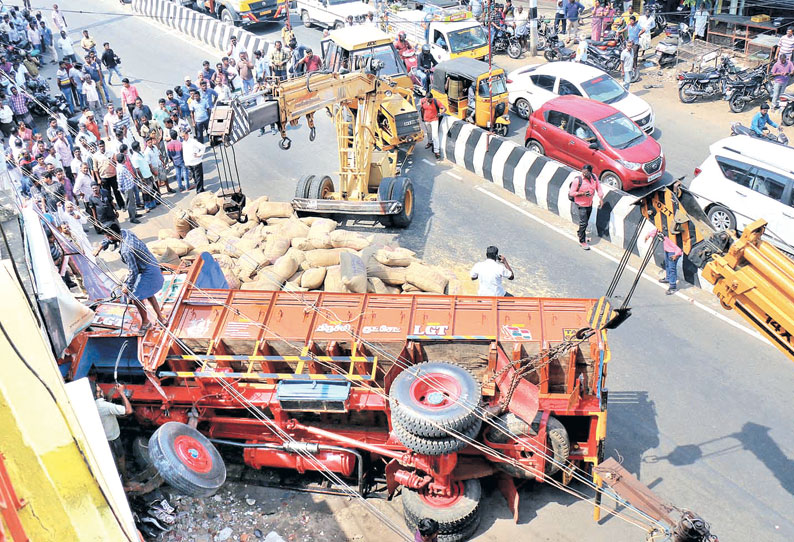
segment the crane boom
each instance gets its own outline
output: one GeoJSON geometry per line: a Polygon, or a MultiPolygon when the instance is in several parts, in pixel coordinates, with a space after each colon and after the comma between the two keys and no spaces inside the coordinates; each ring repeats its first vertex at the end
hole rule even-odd
{"type": "Polygon", "coordinates": [[[731,232],[717,232],[711,228],[706,217],[690,192],[678,182],[669,187],[658,190],[646,196],[639,201],[643,215],[663,234],[679,246],[695,266],[702,270],[703,277],[714,286],[713,290],[724,308],[735,310],[772,343],[794,361],[794,310],[794,261],[772,244],[762,239],[767,223],[760,219],[749,224],[738,238],[731,232]]]}

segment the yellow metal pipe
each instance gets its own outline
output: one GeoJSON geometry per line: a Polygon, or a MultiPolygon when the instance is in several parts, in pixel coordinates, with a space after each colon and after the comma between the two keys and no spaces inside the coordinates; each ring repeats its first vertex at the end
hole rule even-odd
{"type": "Polygon", "coordinates": [[[794,260],[785,255],[782,251],[770,243],[766,242],[761,242],[758,247],[759,251],[768,259],[773,263],[793,281],[794,281],[794,260]]]}
{"type": "Polygon", "coordinates": [[[791,278],[786,276],[776,265],[762,255],[760,251],[754,246],[749,246],[745,248],[743,255],[746,260],[765,277],[767,283],[771,283],[771,286],[783,291],[792,300],[794,300],[794,282],[791,278]]]}

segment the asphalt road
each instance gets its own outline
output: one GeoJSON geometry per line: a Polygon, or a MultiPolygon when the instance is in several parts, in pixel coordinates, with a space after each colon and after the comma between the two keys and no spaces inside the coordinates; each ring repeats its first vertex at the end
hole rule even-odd
{"type": "MultiPolygon", "coordinates": [[[[609,336],[612,353],[609,373],[610,407],[607,454],[619,457],[627,468],[669,502],[703,515],[723,541],[786,541],[794,539],[794,421],[789,404],[794,382],[794,366],[772,347],[739,328],[704,291],[669,297],[651,279],[640,282],[633,301],[634,316],[609,336]]],[[[417,190],[417,215],[408,231],[394,232],[362,224],[360,228],[395,238],[427,260],[464,269],[483,257],[484,246],[497,244],[515,267],[517,278],[511,289],[515,294],[554,297],[597,297],[603,293],[614,271],[614,249],[601,242],[602,251],[583,252],[572,239],[573,225],[499,192],[477,178],[446,163],[438,164],[424,148],[417,151],[408,170],[417,190]]],[[[202,60],[220,57],[181,39],[110,1],[62,0],[63,10],[85,10],[83,14],[66,13],[76,40],[82,28],[88,28],[99,42],[108,40],[123,60],[122,71],[135,81],[144,100],[153,105],[166,88],[197,72],[202,60]]],[[[487,512],[476,540],[502,540],[519,536],[534,540],[640,541],[645,536],[640,529],[613,517],[594,524],[590,506],[552,488],[528,485],[521,489],[521,522],[515,526],[498,491],[488,493],[487,512]]],[[[250,198],[266,193],[273,199],[290,199],[297,178],[307,173],[333,173],[337,163],[331,122],[320,115],[317,141],[309,143],[306,127],[289,132],[294,142],[291,151],[279,150],[276,136],[250,135],[235,148],[242,184],[250,198]]],[[[673,107],[677,98],[665,106],[655,104],[662,142],[669,157],[683,149],[675,164],[694,159],[722,130],[723,118],[709,119],[704,108],[673,107]],[[693,118],[697,128],[681,119],[693,118]]],[[[396,538],[367,527],[367,517],[350,519],[363,525],[364,539],[385,542],[396,538]]],[[[165,219],[152,216],[135,229],[152,236],[155,227],[171,227],[165,219]]],[[[298,37],[315,47],[321,32],[298,27],[298,37]]],[[[400,515],[399,503],[382,505],[394,518],[400,515]]]]}

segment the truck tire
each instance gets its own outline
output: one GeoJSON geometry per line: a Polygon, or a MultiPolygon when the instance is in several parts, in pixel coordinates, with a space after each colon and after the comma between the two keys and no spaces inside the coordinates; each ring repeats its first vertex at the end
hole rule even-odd
{"type": "Polygon", "coordinates": [[[315,177],[314,175],[306,175],[301,177],[296,185],[295,198],[309,198],[309,190],[312,182],[315,177]]]}
{"type": "MultiPolygon", "coordinates": [[[[570,440],[566,428],[555,416],[549,416],[547,424],[547,444],[555,461],[546,460],[544,472],[547,475],[554,475],[567,462],[570,454],[570,440]]],[[[513,435],[520,437],[533,435],[530,425],[519,417],[511,413],[507,413],[498,417],[495,421],[495,426],[488,431],[487,439],[493,442],[502,444],[511,443],[514,439],[513,435]]],[[[531,472],[520,467],[509,463],[495,463],[495,466],[504,472],[516,478],[533,479],[536,478],[531,472]]]]}
{"type": "Polygon", "coordinates": [[[395,177],[391,183],[390,195],[388,199],[401,201],[402,209],[399,214],[389,215],[389,220],[391,225],[396,228],[407,228],[411,223],[414,215],[415,201],[413,185],[411,180],[406,177],[395,177]]]}
{"type": "MultiPolygon", "coordinates": [[[[449,533],[439,532],[437,539],[437,542],[462,542],[470,539],[476,531],[480,523],[481,515],[479,511],[476,515],[474,515],[471,521],[463,526],[457,531],[449,533]]],[[[406,516],[405,521],[412,533],[418,529],[418,520],[415,522],[410,522],[406,516]]]]}
{"type": "Polygon", "coordinates": [[[313,23],[309,14],[307,10],[303,10],[301,13],[301,20],[304,27],[309,28],[313,25],[313,23]]]}
{"type": "Polygon", "coordinates": [[[333,180],[328,176],[324,176],[314,175],[309,185],[308,197],[311,199],[328,199],[329,194],[333,193],[334,189],[333,180]]]}
{"type": "Polygon", "coordinates": [[[186,495],[194,497],[207,497],[215,493],[223,484],[226,478],[226,470],[225,465],[218,451],[208,439],[195,429],[178,422],[168,422],[157,429],[149,439],[149,457],[162,478],[174,489],[186,495]]]}
{"type": "MultiPolygon", "coordinates": [[[[471,479],[463,481],[453,482],[453,494],[449,497],[442,497],[430,495],[425,491],[415,491],[403,487],[402,496],[404,517],[408,526],[414,529],[421,518],[431,518],[439,523],[439,541],[442,536],[467,533],[471,536],[479,523],[480,517],[480,504],[482,497],[482,489],[479,479],[471,479]]],[[[463,536],[455,538],[446,538],[446,540],[464,540],[463,536]]]]}
{"type": "Polygon", "coordinates": [[[457,432],[461,434],[462,438],[452,434],[442,437],[433,438],[416,436],[398,422],[393,424],[393,432],[400,442],[413,452],[424,455],[433,456],[438,456],[460,451],[470,444],[468,441],[473,440],[478,435],[482,425],[482,420],[478,419],[469,426],[457,432]]]}
{"type": "Polygon", "coordinates": [[[448,430],[460,430],[471,425],[475,420],[479,420],[476,410],[480,406],[481,394],[480,386],[471,373],[464,368],[448,362],[426,362],[409,367],[399,374],[392,383],[389,393],[389,402],[393,417],[392,424],[398,419],[400,424],[414,434],[421,437],[443,437],[448,435],[448,430]]]}
{"type": "Polygon", "coordinates": [[[234,19],[234,18],[228,8],[222,8],[219,14],[219,19],[223,22],[230,25],[235,26],[237,24],[234,19]]]}
{"type": "Polygon", "coordinates": [[[132,447],[132,454],[136,464],[141,469],[145,469],[151,465],[152,463],[149,453],[148,439],[142,436],[138,436],[133,440],[132,447]]]}

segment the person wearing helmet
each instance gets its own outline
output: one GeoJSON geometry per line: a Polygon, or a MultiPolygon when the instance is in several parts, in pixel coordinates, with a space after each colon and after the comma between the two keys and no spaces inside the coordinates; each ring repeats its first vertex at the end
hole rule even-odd
{"type": "Polygon", "coordinates": [[[407,39],[406,31],[399,31],[397,40],[393,43],[396,50],[401,56],[405,53],[409,52],[413,49],[407,39]]]}
{"type": "Polygon", "coordinates": [[[417,60],[417,72],[423,87],[426,92],[429,90],[430,82],[430,75],[433,69],[438,63],[435,58],[431,55],[429,44],[422,44],[421,52],[417,60]]]}

